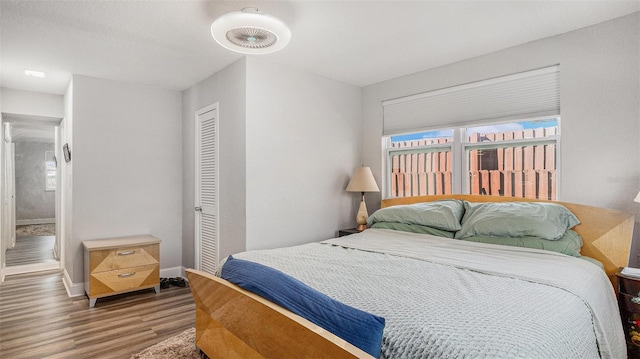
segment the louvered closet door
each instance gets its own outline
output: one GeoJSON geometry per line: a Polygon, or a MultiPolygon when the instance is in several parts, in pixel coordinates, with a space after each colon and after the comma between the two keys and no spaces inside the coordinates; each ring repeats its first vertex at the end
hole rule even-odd
{"type": "Polygon", "coordinates": [[[218,106],[214,104],[196,112],[196,165],[196,250],[197,268],[208,273],[214,274],[218,264],[218,237],[219,227],[218,202],[218,106]]]}

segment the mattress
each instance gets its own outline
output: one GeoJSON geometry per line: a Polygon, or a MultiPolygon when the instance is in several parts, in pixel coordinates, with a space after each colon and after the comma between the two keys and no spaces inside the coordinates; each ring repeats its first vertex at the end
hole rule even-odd
{"type": "Polygon", "coordinates": [[[426,235],[379,229],[369,229],[361,233],[326,241],[279,249],[244,252],[233,256],[272,267],[345,304],[382,317],[386,320],[381,351],[381,358],[622,358],[626,356],[624,337],[613,290],[607,277],[601,269],[587,261],[553,252],[468,242],[426,235]]]}

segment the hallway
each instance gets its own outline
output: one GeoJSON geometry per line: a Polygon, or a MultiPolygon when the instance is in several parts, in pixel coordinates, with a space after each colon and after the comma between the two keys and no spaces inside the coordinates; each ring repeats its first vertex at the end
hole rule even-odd
{"type": "Polygon", "coordinates": [[[16,236],[16,245],[12,248],[6,250],[6,266],[8,267],[22,265],[26,265],[53,262],[57,261],[54,255],[54,251],[55,235],[51,235],[47,236],[16,236]]]}

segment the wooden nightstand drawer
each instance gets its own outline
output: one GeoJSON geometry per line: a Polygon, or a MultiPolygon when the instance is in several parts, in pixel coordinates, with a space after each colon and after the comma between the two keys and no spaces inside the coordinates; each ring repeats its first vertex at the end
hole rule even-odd
{"type": "Polygon", "coordinates": [[[640,296],[640,281],[634,280],[630,280],[626,278],[622,278],[619,282],[620,287],[619,288],[619,293],[627,294],[633,296],[640,296]]]}
{"type": "Polygon", "coordinates": [[[635,296],[622,293],[618,293],[618,298],[620,309],[620,311],[627,314],[636,313],[640,314],[640,297],[635,296]]]}
{"type": "Polygon", "coordinates": [[[620,270],[616,273],[617,295],[618,303],[624,332],[627,345],[627,354],[630,359],[640,359],[640,278],[637,278],[623,275],[620,270]]]}
{"type": "Polygon", "coordinates": [[[126,247],[95,251],[90,252],[90,263],[96,267],[90,268],[90,273],[115,270],[137,266],[155,264],[159,263],[159,245],[154,244],[138,247],[126,247]]]}
{"type": "Polygon", "coordinates": [[[135,289],[140,289],[152,287],[157,284],[157,277],[159,277],[159,268],[158,264],[150,264],[152,265],[139,266],[116,270],[97,272],[91,274],[90,283],[90,291],[89,296],[98,296],[107,293],[115,294],[135,289]]]}

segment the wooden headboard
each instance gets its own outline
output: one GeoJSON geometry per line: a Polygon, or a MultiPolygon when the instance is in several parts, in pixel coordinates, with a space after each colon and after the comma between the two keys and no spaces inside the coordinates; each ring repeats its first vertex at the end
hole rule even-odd
{"type": "MultiPolygon", "coordinates": [[[[582,238],[583,242],[581,254],[595,259],[601,262],[609,278],[613,280],[613,276],[619,267],[627,266],[634,224],[634,215],[616,210],[595,207],[571,203],[552,201],[566,207],[577,216],[581,223],[573,228],[582,238]]],[[[383,199],[381,204],[381,208],[398,205],[435,201],[445,199],[457,199],[472,202],[553,202],[548,201],[508,197],[476,195],[456,195],[423,196],[383,199]]]]}

